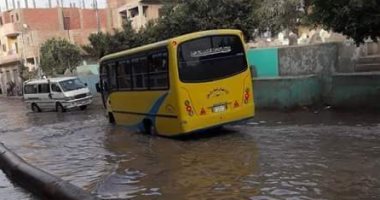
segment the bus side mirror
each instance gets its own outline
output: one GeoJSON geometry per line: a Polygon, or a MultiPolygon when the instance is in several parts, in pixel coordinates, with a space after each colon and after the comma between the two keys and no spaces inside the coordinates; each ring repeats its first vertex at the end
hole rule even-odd
{"type": "Polygon", "coordinates": [[[89,85],[86,83],[83,84],[87,87],[89,85]]]}
{"type": "Polygon", "coordinates": [[[100,83],[98,83],[100,82],[96,83],[96,89],[98,93],[101,93],[100,83]]]}

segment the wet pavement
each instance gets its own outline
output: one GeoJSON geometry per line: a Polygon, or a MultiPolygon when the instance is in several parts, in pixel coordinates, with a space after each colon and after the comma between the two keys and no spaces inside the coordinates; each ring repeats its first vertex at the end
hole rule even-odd
{"type": "MultiPolygon", "coordinates": [[[[222,130],[203,135],[174,139],[149,136],[131,131],[123,127],[114,127],[108,124],[100,105],[91,105],[87,111],[74,110],[63,114],[53,112],[31,113],[19,99],[0,98],[0,142],[4,143],[11,149],[30,163],[63,178],[103,199],[246,199],[254,200],[301,199],[380,199],[380,113],[354,112],[310,111],[285,113],[271,112],[257,113],[257,118],[244,123],[226,127],[222,130]]],[[[33,200],[37,199],[24,190],[13,184],[0,171],[0,200],[33,200]]]]}

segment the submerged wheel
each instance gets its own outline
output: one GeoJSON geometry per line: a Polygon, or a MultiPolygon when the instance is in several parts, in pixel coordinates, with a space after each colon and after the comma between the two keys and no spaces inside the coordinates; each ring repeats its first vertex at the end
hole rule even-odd
{"type": "Polygon", "coordinates": [[[38,106],[37,104],[33,103],[31,106],[32,111],[35,112],[41,112],[41,110],[38,106]]]}
{"type": "Polygon", "coordinates": [[[112,113],[110,112],[109,111],[108,116],[109,123],[114,124],[115,124],[115,119],[112,113]]]}
{"type": "Polygon", "coordinates": [[[144,128],[144,133],[148,134],[149,135],[157,135],[157,131],[155,126],[153,124],[151,120],[147,119],[146,118],[143,122],[144,128]]]}
{"type": "Polygon", "coordinates": [[[87,105],[84,105],[79,107],[81,111],[82,110],[85,110],[87,107],[87,105]]]}
{"type": "Polygon", "coordinates": [[[66,110],[62,105],[61,103],[57,103],[56,106],[56,111],[60,113],[66,112],[66,110]]]}

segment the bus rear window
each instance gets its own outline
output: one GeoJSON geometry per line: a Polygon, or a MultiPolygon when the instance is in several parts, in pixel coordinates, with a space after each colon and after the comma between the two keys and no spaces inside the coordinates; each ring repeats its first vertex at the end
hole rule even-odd
{"type": "Polygon", "coordinates": [[[222,36],[210,36],[188,41],[180,45],[178,54],[179,64],[179,72],[181,81],[186,82],[207,82],[229,77],[245,71],[247,68],[247,64],[243,44],[239,37],[234,35],[224,35],[222,36]]]}

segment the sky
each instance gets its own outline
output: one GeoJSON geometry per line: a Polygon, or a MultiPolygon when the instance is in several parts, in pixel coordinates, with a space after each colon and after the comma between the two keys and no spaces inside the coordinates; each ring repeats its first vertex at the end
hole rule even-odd
{"type": "MultiPolygon", "coordinates": [[[[20,6],[24,8],[25,6],[25,1],[28,1],[29,8],[33,6],[33,0],[0,0],[0,5],[1,11],[4,11],[6,7],[6,1],[8,1],[9,8],[13,8],[13,1],[14,1],[17,8],[18,3],[16,2],[20,2],[20,6]]],[[[79,4],[82,8],[82,3],[83,1],[86,5],[86,8],[88,8],[92,7],[93,3],[94,0],[62,0],[58,0],[59,2],[63,1],[63,3],[65,7],[69,7],[71,2],[76,4],[76,7],[79,7],[79,4]]],[[[49,0],[35,0],[37,8],[38,7],[48,7],[49,3],[49,0]]],[[[96,0],[99,8],[103,8],[106,7],[106,0],[96,0]]],[[[54,7],[57,5],[57,0],[52,0],[51,0],[53,8],[54,7]]]]}

